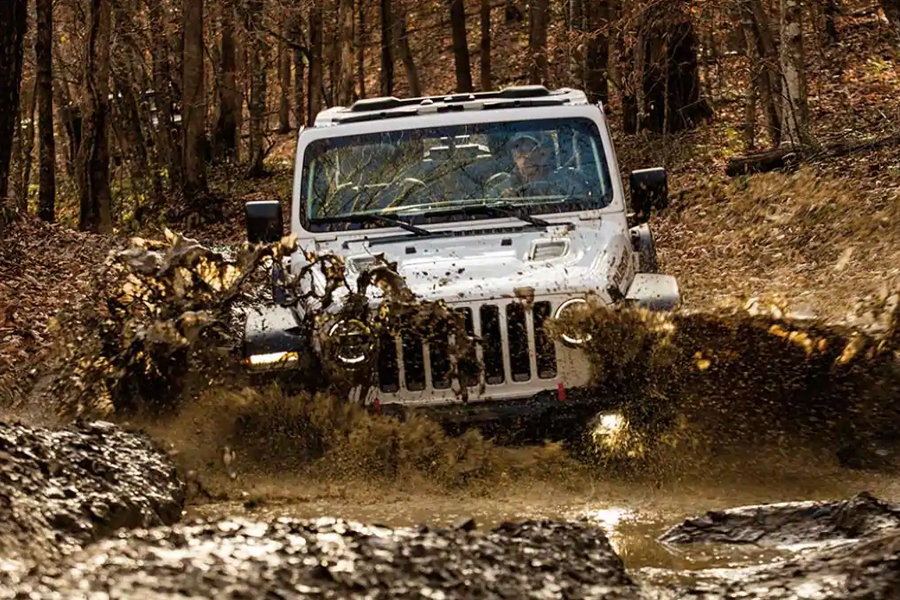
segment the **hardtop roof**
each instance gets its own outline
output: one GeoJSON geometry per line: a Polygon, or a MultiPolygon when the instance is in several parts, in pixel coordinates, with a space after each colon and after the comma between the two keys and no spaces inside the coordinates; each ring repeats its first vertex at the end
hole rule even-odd
{"type": "Polygon", "coordinates": [[[457,111],[478,110],[489,110],[530,107],[545,107],[569,105],[583,105],[588,103],[586,95],[583,91],[567,88],[562,88],[552,91],[542,85],[511,86],[497,91],[449,94],[401,99],[393,96],[362,99],[349,106],[335,106],[319,112],[316,117],[314,127],[318,127],[402,117],[420,116],[457,111]]]}

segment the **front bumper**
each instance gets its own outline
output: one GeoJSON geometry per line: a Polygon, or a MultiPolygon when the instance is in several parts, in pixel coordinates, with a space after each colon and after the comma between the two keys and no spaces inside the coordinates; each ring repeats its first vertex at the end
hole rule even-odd
{"type": "Polygon", "coordinates": [[[606,397],[586,388],[573,388],[554,391],[542,391],[528,397],[499,400],[478,400],[467,402],[458,401],[444,404],[412,407],[399,403],[382,404],[374,403],[366,406],[371,412],[384,415],[404,416],[413,413],[422,414],[435,421],[444,424],[479,424],[493,422],[516,420],[538,420],[549,416],[553,421],[570,420],[583,422],[598,412],[615,409],[617,404],[613,399],[606,397]]]}

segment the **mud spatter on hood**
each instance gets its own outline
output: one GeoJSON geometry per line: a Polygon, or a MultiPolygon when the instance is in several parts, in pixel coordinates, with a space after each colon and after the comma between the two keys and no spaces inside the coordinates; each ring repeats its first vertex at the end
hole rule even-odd
{"type": "Polygon", "coordinates": [[[17,568],[35,561],[46,563],[111,534],[118,529],[173,524],[180,518],[185,496],[184,487],[167,457],[146,437],[126,432],[106,422],[80,423],[64,429],[37,428],[0,422],[0,564],[0,581],[14,574],[17,568]]]}
{"type": "Polygon", "coordinates": [[[64,564],[7,592],[24,598],[30,593],[49,598],[64,592],[67,598],[84,598],[101,591],[120,597],[277,598],[449,598],[453,597],[568,598],[635,598],[638,591],[602,531],[587,524],[539,521],[505,524],[489,532],[472,530],[470,522],[453,529],[390,529],[331,519],[305,520],[281,519],[269,522],[227,521],[141,531],[93,546],[64,564]]]}

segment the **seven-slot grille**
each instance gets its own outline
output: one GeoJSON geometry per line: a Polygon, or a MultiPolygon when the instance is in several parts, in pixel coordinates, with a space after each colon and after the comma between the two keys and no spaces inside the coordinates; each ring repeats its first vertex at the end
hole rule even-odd
{"type": "MultiPolygon", "coordinates": [[[[546,380],[557,376],[555,344],[544,329],[544,324],[552,315],[551,302],[541,301],[529,305],[521,302],[511,301],[505,303],[485,304],[472,307],[457,308],[465,320],[466,333],[481,339],[481,344],[471,345],[470,355],[457,357],[459,376],[467,387],[477,387],[482,380],[488,386],[531,381],[535,378],[546,380]]],[[[451,388],[452,368],[449,338],[436,338],[428,342],[414,332],[405,331],[396,336],[386,334],[379,342],[377,369],[380,389],[385,393],[395,393],[402,389],[420,391],[428,389],[442,390],[451,388]]]]}

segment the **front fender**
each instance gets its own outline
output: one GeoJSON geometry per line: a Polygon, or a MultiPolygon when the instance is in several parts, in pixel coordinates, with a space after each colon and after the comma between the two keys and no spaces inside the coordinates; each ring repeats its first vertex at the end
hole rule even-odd
{"type": "Polygon", "coordinates": [[[680,302],[681,298],[680,289],[676,277],[669,275],[645,273],[637,273],[632,281],[625,298],[626,301],[650,310],[665,311],[674,309],[680,302]]]}
{"type": "Polygon", "coordinates": [[[252,307],[248,312],[244,328],[243,353],[246,365],[253,370],[291,367],[299,361],[300,353],[310,350],[307,331],[295,309],[289,306],[273,305],[252,307]]]}

